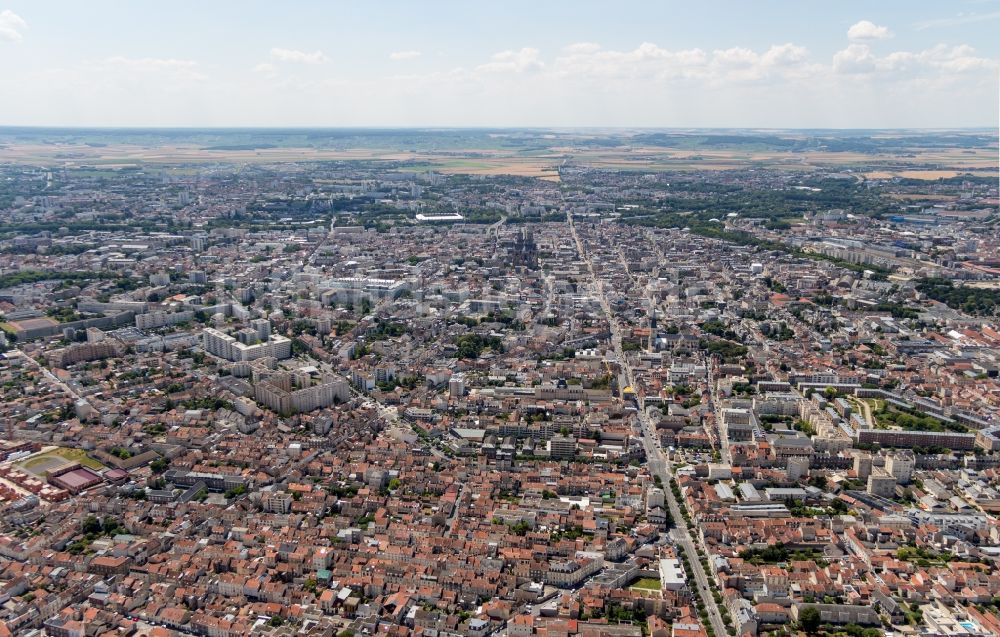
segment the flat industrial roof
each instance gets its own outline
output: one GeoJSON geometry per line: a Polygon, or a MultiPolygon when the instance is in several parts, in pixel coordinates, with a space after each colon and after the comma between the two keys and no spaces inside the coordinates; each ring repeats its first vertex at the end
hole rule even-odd
{"type": "Polygon", "coordinates": [[[87,468],[78,468],[53,478],[54,481],[71,488],[82,488],[90,484],[95,480],[100,480],[100,476],[87,468]]]}

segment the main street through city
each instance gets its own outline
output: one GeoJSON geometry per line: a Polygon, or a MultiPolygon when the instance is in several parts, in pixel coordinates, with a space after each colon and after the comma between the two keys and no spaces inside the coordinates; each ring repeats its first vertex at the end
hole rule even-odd
{"type": "MultiPolygon", "coordinates": [[[[693,577],[716,635],[725,635],[729,633],[725,626],[718,607],[714,600],[708,578],[701,567],[697,548],[693,537],[684,524],[680,506],[669,487],[672,470],[669,459],[663,452],[651,421],[646,412],[643,398],[637,394],[639,429],[645,450],[650,471],[661,480],[671,516],[677,526],[671,532],[672,537],[684,551],[691,567],[688,575],[693,577]]],[[[591,281],[608,322],[615,356],[630,387],[636,387],[633,371],[622,347],[621,326],[611,309],[604,288],[604,282],[597,277],[591,258],[587,253],[577,231],[572,215],[568,212],[567,221],[580,258],[586,262],[591,281]]]]}

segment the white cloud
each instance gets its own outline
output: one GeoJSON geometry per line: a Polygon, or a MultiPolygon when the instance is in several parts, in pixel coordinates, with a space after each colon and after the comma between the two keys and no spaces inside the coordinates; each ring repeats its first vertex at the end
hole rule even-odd
{"type": "Polygon", "coordinates": [[[275,47],[270,50],[270,55],[272,59],[282,62],[309,64],[320,64],[330,61],[320,49],[312,52],[306,52],[297,50],[275,47]]]}
{"type": "Polygon", "coordinates": [[[918,22],[913,26],[918,30],[923,30],[935,28],[943,28],[995,20],[1000,18],[1000,11],[983,14],[975,13],[960,13],[953,17],[947,18],[935,19],[918,22]]]}
{"type": "Polygon", "coordinates": [[[506,50],[493,55],[490,62],[477,66],[476,70],[480,72],[493,73],[522,73],[540,70],[545,65],[540,59],[540,53],[536,48],[524,47],[519,50],[506,50]]]}
{"type": "Polygon", "coordinates": [[[819,55],[792,41],[757,48],[671,49],[649,41],[619,50],[581,41],[545,54],[531,47],[515,48],[464,63],[431,65],[448,57],[424,51],[427,65],[391,64],[385,73],[355,73],[327,66],[301,67],[316,73],[290,72],[295,65],[276,56],[249,62],[244,73],[216,73],[217,66],[183,59],[118,57],[96,61],[77,61],[47,72],[15,65],[0,75],[0,94],[31,94],[33,100],[10,102],[6,119],[17,124],[72,122],[81,125],[234,125],[551,126],[705,126],[790,127],[981,126],[997,119],[998,61],[965,45],[946,45],[882,52],[883,42],[850,41],[841,52],[819,55]],[[236,100],[246,107],[234,112],[230,105],[236,100]],[[421,70],[399,75],[395,70],[421,70]]]}
{"type": "Polygon", "coordinates": [[[600,50],[602,48],[599,44],[591,42],[577,42],[569,45],[563,48],[563,52],[570,54],[583,54],[594,53],[600,50]]]}
{"type": "MultiPolygon", "coordinates": [[[[809,55],[807,48],[791,43],[773,45],[761,54],[746,48],[737,47],[713,51],[710,64],[703,78],[716,85],[720,85],[727,82],[754,82],[805,76],[816,71],[815,65],[807,64],[809,55]]],[[[682,65],[686,60],[682,57],[677,60],[682,65]]]]}
{"type": "Polygon", "coordinates": [[[966,73],[981,70],[997,70],[1000,66],[1000,61],[977,56],[973,48],[967,45],[949,46],[940,44],[920,52],[896,51],[881,57],[874,54],[868,45],[854,43],[833,55],[833,69],[836,73],[849,74],[864,74],[881,73],[888,79],[909,79],[915,74],[927,77],[936,75],[966,73]]]}
{"type": "Polygon", "coordinates": [[[257,65],[253,67],[253,71],[267,77],[271,77],[275,76],[277,72],[277,68],[274,64],[265,62],[257,65]]]}
{"type": "Polygon", "coordinates": [[[833,70],[839,73],[851,74],[854,73],[866,73],[875,70],[876,59],[868,45],[858,44],[850,44],[847,48],[835,53],[833,57],[833,70]]]}
{"type": "Polygon", "coordinates": [[[841,73],[835,73],[831,57],[819,61],[805,47],[789,42],[758,49],[733,47],[707,51],[700,49],[669,49],[647,41],[631,49],[620,50],[585,47],[564,48],[553,55],[514,55],[514,50],[491,58],[482,65],[508,64],[503,70],[514,71],[513,59],[524,57],[538,64],[533,73],[481,73],[478,67],[396,76],[387,84],[408,108],[394,115],[413,125],[444,125],[457,120],[469,125],[672,126],[730,125],[737,126],[792,127],[912,126],[927,121],[971,126],[988,119],[990,102],[981,101],[996,81],[982,70],[959,75],[930,64],[976,67],[980,62],[973,51],[948,49],[931,53],[878,56],[862,43],[837,58],[841,73]],[[960,91],[971,98],[953,111],[942,105],[945,95],[960,91]],[[569,113],[555,105],[568,103],[579,105],[569,113]],[[852,66],[860,75],[843,75],[852,66]],[[623,107],[622,96],[629,95],[628,107],[623,107]],[[461,104],[460,110],[449,109],[449,104],[461,104]]]}
{"type": "Polygon", "coordinates": [[[737,47],[733,47],[725,50],[717,50],[713,51],[713,63],[717,64],[723,67],[747,67],[755,65],[759,58],[755,52],[749,49],[737,47]]]}
{"type": "Polygon", "coordinates": [[[650,42],[644,42],[631,51],[621,51],[598,49],[591,47],[573,47],[564,55],[555,60],[553,72],[559,76],[576,79],[602,81],[615,78],[623,80],[629,79],[666,80],[674,78],[690,78],[704,76],[708,71],[709,56],[701,49],[670,51],[650,42]]]}
{"type": "Polygon", "coordinates": [[[0,40],[16,42],[23,40],[22,31],[28,28],[26,21],[10,10],[0,11],[0,40]]]}
{"type": "Polygon", "coordinates": [[[917,54],[916,59],[920,62],[928,66],[951,73],[961,73],[979,70],[991,70],[996,71],[1000,66],[1000,61],[976,56],[973,48],[967,45],[961,45],[950,47],[942,43],[932,48],[917,54]]]}
{"type": "Polygon", "coordinates": [[[815,65],[809,63],[808,49],[793,43],[774,45],[762,52],[740,47],[715,50],[709,53],[699,49],[668,50],[654,43],[645,42],[629,52],[578,47],[563,49],[569,54],[556,58],[551,72],[562,77],[603,82],[616,78],[622,81],[687,82],[702,82],[720,84],[728,81],[748,82],[791,77],[802,77],[815,70],[815,65]]]}
{"type": "Polygon", "coordinates": [[[849,39],[854,40],[877,40],[889,38],[893,36],[888,27],[877,25],[870,21],[866,20],[862,20],[849,27],[847,34],[849,39]]]}
{"type": "Polygon", "coordinates": [[[200,81],[208,79],[206,75],[200,71],[197,61],[168,58],[132,58],[115,55],[94,66],[105,69],[110,72],[128,77],[145,77],[158,76],[173,80],[186,81],[200,81]]]}
{"type": "Polygon", "coordinates": [[[421,54],[421,52],[416,50],[406,50],[404,51],[398,51],[390,53],[389,58],[392,60],[396,61],[412,59],[419,57],[421,54]]]}
{"type": "Polygon", "coordinates": [[[784,66],[798,64],[804,62],[808,57],[808,50],[801,46],[796,45],[792,43],[786,43],[781,45],[772,45],[760,58],[762,63],[768,66],[784,66]]]}

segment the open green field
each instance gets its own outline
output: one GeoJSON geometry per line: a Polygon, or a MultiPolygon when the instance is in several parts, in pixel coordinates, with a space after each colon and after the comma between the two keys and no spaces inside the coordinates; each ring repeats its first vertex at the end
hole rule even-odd
{"type": "Polygon", "coordinates": [[[46,472],[70,462],[76,462],[85,467],[95,470],[102,470],[106,467],[99,462],[87,456],[85,451],[81,449],[59,448],[25,459],[17,465],[37,476],[42,476],[46,472]]]}
{"type": "Polygon", "coordinates": [[[640,578],[629,587],[629,589],[656,591],[661,591],[661,584],[659,579],[651,578],[640,578]]]}

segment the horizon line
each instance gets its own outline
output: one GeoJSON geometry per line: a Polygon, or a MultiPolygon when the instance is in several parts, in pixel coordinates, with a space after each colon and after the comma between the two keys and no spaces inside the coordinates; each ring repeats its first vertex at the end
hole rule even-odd
{"type": "Polygon", "coordinates": [[[911,127],[811,127],[807,126],[791,127],[756,126],[634,126],[612,125],[553,126],[538,125],[522,126],[458,125],[454,126],[438,125],[355,125],[338,126],[334,125],[119,125],[14,125],[0,124],[0,130],[91,130],[114,131],[183,131],[206,130],[231,131],[248,130],[279,130],[283,131],[328,130],[332,131],[373,130],[391,131],[396,130],[457,131],[603,131],[807,131],[1000,131],[1000,126],[933,126],[911,127]]]}

